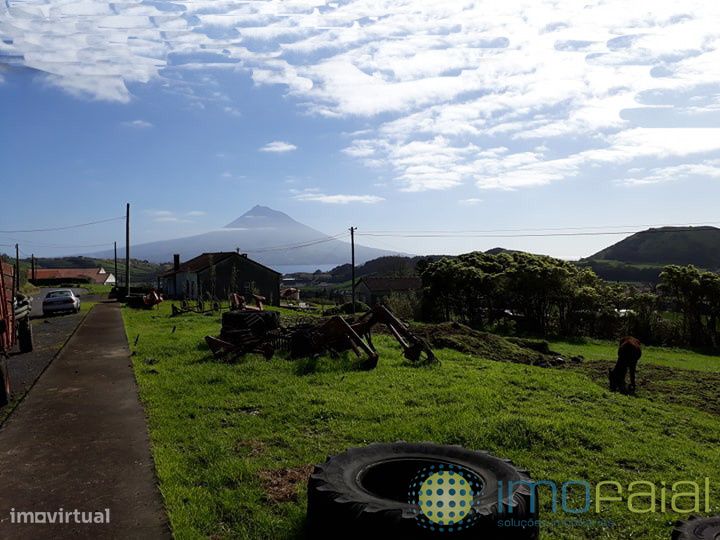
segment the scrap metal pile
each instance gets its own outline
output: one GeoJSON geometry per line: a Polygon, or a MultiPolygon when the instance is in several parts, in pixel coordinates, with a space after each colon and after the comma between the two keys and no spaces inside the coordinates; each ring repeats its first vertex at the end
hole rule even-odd
{"type": "Polygon", "coordinates": [[[262,353],[268,360],[278,351],[288,352],[291,358],[314,357],[328,353],[332,354],[350,350],[363,359],[363,368],[372,370],[377,364],[379,356],[373,344],[371,332],[375,325],[384,324],[399,343],[406,358],[415,363],[435,363],[437,359],[427,343],[416,335],[385,306],[378,305],[355,320],[347,320],[339,315],[324,319],[310,320],[287,327],[281,326],[279,313],[244,307],[223,314],[221,333],[219,337],[206,336],[205,340],[215,357],[230,360],[251,352],[262,353]]]}
{"type": "MultiPolygon", "coordinates": [[[[155,306],[160,304],[164,300],[162,296],[155,288],[151,288],[148,294],[130,294],[125,297],[125,301],[128,307],[138,309],[151,309],[155,306]]],[[[176,309],[174,305],[172,309],[176,309]]]]}
{"type": "MultiPolygon", "coordinates": [[[[199,298],[193,302],[183,299],[179,308],[174,304],[171,305],[172,315],[174,317],[188,313],[207,313],[221,311],[222,307],[221,303],[216,299],[207,299],[199,298]]],[[[266,299],[263,296],[253,295],[255,307],[246,305],[244,298],[235,293],[230,295],[230,309],[234,311],[263,311],[263,303],[266,299]]],[[[160,301],[163,301],[161,296],[160,301]]]]}

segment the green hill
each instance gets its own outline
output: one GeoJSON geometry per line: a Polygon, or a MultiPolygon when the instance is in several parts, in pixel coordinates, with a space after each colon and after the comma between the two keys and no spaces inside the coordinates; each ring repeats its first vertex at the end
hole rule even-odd
{"type": "Polygon", "coordinates": [[[699,227],[674,227],[652,228],[635,234],[589,257],[584,261],[618,261],[629,265],[660,266],[670,264],[692,265],[713,270],[720,268],[720,229],[708,226],[699,227]]]}

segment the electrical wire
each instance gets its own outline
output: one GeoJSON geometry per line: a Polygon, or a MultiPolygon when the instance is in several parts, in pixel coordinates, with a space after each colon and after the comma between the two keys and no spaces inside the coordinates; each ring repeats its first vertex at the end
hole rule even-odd
{"type": "Polygon", "coordinates": [[[83,248],[106,247],[112,247],[114,242],[107,242],[96,244],[84,244],[68,245],[52,244],[40,243],[22,240],[12,240],[19,244],[32,247],[49,248],[68,249],[83,248]]]}
{"type": "Polygon", "coordinates": [[[44,228],[21,230],[0,230],[0,233],[23,233],[46,232],[58,231],[71,229],[84,227],[99,224],[120,220],[124,220],[126,216],[121,216],[117,217],[111,218],[73,225],[57,227],[44,228]]]}
{"type": "Polygon", "coordinates": [[[321,239],[295,244],[291,244],[283,246],[277,246],[255,250],[247,250],[254,254],[259,253],[263,253],[275,251],[283,251],[308,247],[340,239],[349,235],[350,234],[346,232],[321,239]]]}
{"type": "MultiPolygon", "coordinates": [[[[367,237],[419,238],[515,238],[538,237],[563,237],[586,236],[630,235],[636,234],[666,233],[670,231],[658,230],[648,230],[644,231],[630,230],[623,231],[604,231],[582,232],[558,233],[535,233],[513,234],[477,234],[469,232],[461,233],[448,233],[444,232],[432,233],[407,234],[393,233],[356,233],[356,236],[367,237]]],[[[692,228],[677,228],[670,232],[700,232],[704,229],[692,228]]]]}
{"type": "Polygon", "coordinates": [[[445,233],[449,234],[462,233],[472,234],[479,233],[526,232],[557,231],[580,231],[610,229],[625,228],[641,228],[664,227],[683,227],[707,225],[720,225],[720,222],[705,221],[705,222],[674,224],[655,224],[621,225],[590,226],[576,227],[558,227],[536,228],[484,229],[486,230],[366,230],[364,234],[376,234],[390,233],[394,234],[403,233],[414,234],[425,233],[440,234],[445,233]]]}

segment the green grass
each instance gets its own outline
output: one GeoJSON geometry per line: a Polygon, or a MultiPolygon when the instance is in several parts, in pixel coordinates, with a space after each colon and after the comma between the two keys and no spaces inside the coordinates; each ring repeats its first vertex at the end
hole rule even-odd
{"type": "MultiPolygon", "coordinates": [[[[720,356],[716,356],[682,349],[645,346],[639,363],[673,368],[712,372],[720,372],[720,356]]],[[[591,340],[583,340],[582,344],[564,341],[550,341],[550,348],[565,356],[581,355],[587,360],[606,360],[613,363],[617,360],[617,342],[613,341],[591,340]]]]}
{"type": "MultiPolygon", "coordinates": [[[[530,470],[534,480],[616,480],[625,485],[636,480],[660,481],[699,480],[720,468],[720,417],[682,405],[662,403],[610,393],[581,370],[553,370],[485,360],[448,350],[436,351],[443,364],[424,368],[408,367],[391,338],[379,335],[375,341],[382,356],[376,370],[369,372],[353,371],[350,358],[322,359],[316,365],[276,358],[269,362],[253,356],[234,366],[215,361],[204,346],[202,336],[219,332],[219,317],[190,314],[170,319],[168,303],[153,311],[123,309],[140,394],[147,411],[153,452],[161,488],[175,536],[180,539],[208,538],[277,539],[301,537],[305,510],[305,483],[296,486],[296,501],[272,502],[260,480],[262,472],[305,466],[325,461],[326,456],[375,441],[431,441],[487,450],[530,470]]],[[[615,521],[614,528],[578,528],[554,526],[543,530],[543,539],[668,539],[676,514],[631,514],[622,503],[610,503],[601,518],[615,521]]],[[[542,496],[542,517],[551,520],[569,516],[551,514],[547,498],[542,496]]],[[[717,498],[712,510],[720,513],[717,498]]]]}
{"type": "Polygon", "coordinates": [[[96,284],[83,284],[78,287],[84,289],[90,294],[93,295],[108,295],[112,289],[112,285],[96,284]]]}
{"type": "Polygon", "coordinates": [[[81,313],[86,313],[90,311],[98,302],[92,301],[81,301],[80,310],[81,313]]]}

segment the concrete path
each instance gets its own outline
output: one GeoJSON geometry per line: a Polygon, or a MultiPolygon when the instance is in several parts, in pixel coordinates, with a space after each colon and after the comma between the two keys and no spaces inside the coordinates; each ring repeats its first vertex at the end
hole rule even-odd
{"type": "Polygon", "coordinates": [[[156,482],[143,409],[140,405],[119,305],[112,303],[96,305],[68,343],[0,431],[0,538],[18,539],[71,538],[125,538],[142,539],[171,538],[166,516],[156,482]],[[35,521],[55,519],[55,524],[16,523],[29,518],[19,512],[33,512],[35,521]],[[83,518],[101,519],[101,515],[86,512],[109,514],[110,523],[74,523],[83,518]]]}

